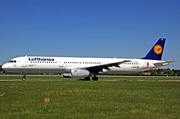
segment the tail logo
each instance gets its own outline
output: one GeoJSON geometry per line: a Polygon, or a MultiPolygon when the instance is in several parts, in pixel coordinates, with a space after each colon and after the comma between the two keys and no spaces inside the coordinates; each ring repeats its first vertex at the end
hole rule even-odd
{"type": "Polygon", "coordinates": [[[158,44],[154,46],[154,50],[155,54],[159,55],[160,54],[161,54],[163,50],[161,45],[158,44]]]}

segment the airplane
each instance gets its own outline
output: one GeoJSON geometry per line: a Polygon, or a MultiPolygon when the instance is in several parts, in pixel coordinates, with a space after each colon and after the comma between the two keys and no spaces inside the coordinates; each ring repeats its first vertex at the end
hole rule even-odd
{"type": "Polygon", "coordinates": [[[142,72],[156,68],[163,66],[165,66],[172,62],[177,62],[175,61],[163,61],[161,60],[164,49],[164,45],[166,40],[165,38],[160,38],[155,44],[145,57],[139,59],[131,58],[102,58],[72,57],[54,57],[32,56],[23,56],[14,58],[9,61],[2,66],[2,69],[8,72],[21,73],[23,74],[22,80],[25,81],[26,79],[26,74],[29,73],[58,73],[62,75],[62,77],[67,78],[83,78],[87,80],[90,80],[91,75],[93,81],[97,81],[98,79],[97,74],[126,74],[131,73],[142,72]]]}

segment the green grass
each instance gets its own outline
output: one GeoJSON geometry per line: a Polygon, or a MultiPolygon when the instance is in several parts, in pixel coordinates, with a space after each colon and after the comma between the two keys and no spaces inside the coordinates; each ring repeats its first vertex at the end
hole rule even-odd
{"type": "Polygon", "coordinates": [[[0,76],[0,118],[5,119],[15,119],[19,118],[28,119],[56,119],[54,118],[62,119],[98,119],[100,118],[105,119],[130,119],[128,118],[137,119],[176,119],[180,118],[180,78],[168,77],[103,77],[99,77],[99,82],[93,81],[80,81],[77,79],[64,79],[58,76],[27,76],[27,81],[21,81],[21,76],[0,76]],[[43,101],[45,97],[49,97],[50,101],[48,104],[48,109],[49,110],[45,111],[45,104],[43,101]]]}

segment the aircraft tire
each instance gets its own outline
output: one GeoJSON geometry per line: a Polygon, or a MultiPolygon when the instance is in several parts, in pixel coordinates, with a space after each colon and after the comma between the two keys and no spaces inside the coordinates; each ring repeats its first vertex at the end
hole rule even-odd
{"type": "Polygon", "coordinates": [[[26,79],[26,75],[23,75],[22,81],[25,81],[26,79]]]}
{"type": "Polygon", "coordinates": [[[98,77],[97,76],[93,76],[92,79],[94,81],[98,81],[98,77]]]}
{"type": "Polygon", "coordinates": [[[22,81],[25,81],[26,79],[27,78],[22,78],[22,81]]]}

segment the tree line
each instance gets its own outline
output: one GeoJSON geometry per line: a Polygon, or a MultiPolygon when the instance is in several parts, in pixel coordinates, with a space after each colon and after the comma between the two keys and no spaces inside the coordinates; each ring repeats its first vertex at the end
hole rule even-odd
{"type": "MultiPolygon", "coordinates": [[[[154,69],[147,71],[139,73],[129,74],[127,75],[143,75],[158,76],[180,76],[180,70],[176,69],[164,68],[166,69],[162,68],[157,68],[159,69],[154,69]]],[[[0,65],[0,74],[13,74],[8,72],[7,72],[2,69],[2,65],[0,65]]]]}
{"type": "Polygon", "coordinates": [[[166,69],[160,68],[151,70],[147,71],[150,72],[152,76],[156,76],[156,75],[160,76],[164,75],[171,76],[180,76],[180,70],[176,69],[164,68],[166,69]]]}

